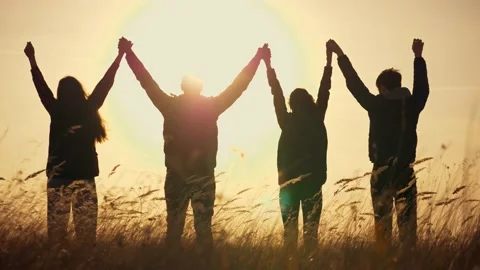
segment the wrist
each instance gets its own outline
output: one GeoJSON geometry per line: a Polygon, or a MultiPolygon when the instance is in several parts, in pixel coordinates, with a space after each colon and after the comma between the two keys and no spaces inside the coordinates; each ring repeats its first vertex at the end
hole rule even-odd
{"type": "Polygon", "coordinates": [[[37,66],[36,60],[33,58],[32,59],[31,58],[29,62],[30,62],[31,69],[32,68],[36,68],[37,66]]]}
{"type": "Polygon", "coordinates": [[[126,50],[123,52],[126,56],[127,55],[134,53],[133,52],[132,48],[130,48],[126,50]]]}

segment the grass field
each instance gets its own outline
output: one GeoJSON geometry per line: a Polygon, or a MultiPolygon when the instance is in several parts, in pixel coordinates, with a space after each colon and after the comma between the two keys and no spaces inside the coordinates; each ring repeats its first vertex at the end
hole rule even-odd
{"type": "MultiPolygon", "coordinates": [[[[210,268],[205,266],[205,260],[193,245],[194,235],[190,209],[188,214],[183,251],[171,254],[163,242],[165,226],[164,198],[160,196],[162,187],[159,180],[156,186],[139,186],[128,189],[99,190],[100,207],[99,212],[98,243],[94,249],[83,249],[70,242],[70,246],[56,249],[46,247],[46,197],[44,188],[45,178],[42,171],[28,175],[22,172],[13,177],[0,180],[0,244],[0,269],[218,269],[480,269],[480,202],[478,180],[480,175],[477,160],[466,160],[456,165],[444,165],[440,158],[424,159],[415,166],[419,177],[419,206],[418,229],[419,241],[417,251],[410,254],[401,254],[395,250],[385,256],[380,257],[374,253],[373,236],[373,220],[368,192],[368,175],[335,181],[333,196],[325,202],[320,229],[321,239],[317,251],[311,256],[303,253],[301,247],[297,253],[286,253],[281,247],[282,232],[277,203],[258,203],[259,191],[254,188],[241,190],[229,197],[217,195],[214,220],[215,248],[210,268]]],[[[276,200],[274,191],[272,201],[276,200]]]]}

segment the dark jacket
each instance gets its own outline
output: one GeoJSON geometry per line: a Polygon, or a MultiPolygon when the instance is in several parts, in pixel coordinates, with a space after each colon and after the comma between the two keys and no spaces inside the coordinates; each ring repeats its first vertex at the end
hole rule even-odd
{"type": "Polygon", "coordinates": [[[129,66],[153,103],[164,116],[164,129],[163,133],[164,141],[165,166],[169,169],[188,174],[198,174],[198,172],[211,173],[216,166],[216,158],[218,147],[218,130],[217,123],[218,117],[236,101],[246,89],[253,78],[261,59],[257,57],[253,58],[235,79],[229,87],[216,97],[206,97],[199,95],[191,96],[183,94],[179,96],[171,96],[163,92],[141,62],[133,52],[128,52],[126,58],[129,66]]]}
{"type": "Polygon", "coordinates": [[[332,67],[325,67],[322,79],[320,85],[315,110],[311,115],[303,115],[288,112],[287,109],[284,95],[274,69],[269,69],[267,72],[268,79],[274,99],[274,105],[278,123],[281,129],[281,134],[278,145],[277,156],[278,182],[281,185],[288,181],[303,175],[312,174],[309,178],[319,187],[326,182],[327,162],[327,149],[328,145],[327,134],[324,121],[330,95],[332,67]]]}
{"type": "MultiPolygon", "coordinates": [[[[66,179],[91,179],[99,175],[99,170],[97,154],[95,144],[95,136],[88,125],[89,121],[80,117],[76,117],[66,116],[63,110],[59,111],[59,104],[46,82],[39,68],[36,66],[31,69],[33,81],[42,103],[49,114],[51,119],[49,135],[49,142],[48,159],[46,168],[46,172],[49,179],[55,177],[66,179]]],[[[119,62],[114,62],[92,92],[87,101],[87,109],[93,117],[96,112],[102,105],[109,91],[113,85],[115,75],[119,66],[119,62]]]]}
{"type": "Polygon", "coordinates": [[[415,161],[416,157],[417,137],[416,129],[420,113],[424,108],[429,95],[429,85],[427,75],[426,61],[420,57],[416,57],[414,61],[414,82],[412,94],[400,99],[394,99],[388,98],[382,95],[372,95],[357,74],[347,56],[345,55],[338,58],[338,64],[345,78],[348,89],[364,109],[367,110],[370,119],[369,138],[369,157],[372,163],[379,165],[387,165],[396,160],[398,165],[407,165],[415,161]]]}

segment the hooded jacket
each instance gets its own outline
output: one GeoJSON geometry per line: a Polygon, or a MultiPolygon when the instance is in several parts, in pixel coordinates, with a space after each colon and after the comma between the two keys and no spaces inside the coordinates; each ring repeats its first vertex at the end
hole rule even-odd
{"type": "Polygon", "coordinates": [[[420,114],[424,108],[429,95],[429,87],[426,64],[425,60],[421,57],[416,57],[414,61],[414,84],[412,93],[406,88],[400,87],[378,95],[373,95],[363,83],[356,72],[347,56],[343,55],[338,58],[338,64],[346,80],[347,87],[354,97],[359,103],[368,113],[370,121],[369,132],[369,157],[371,162],[377,165],[389,165],[395,160],[397,164],[404,165],[408,165],[416,160],[417,136],[417,125],[420,114]]]}

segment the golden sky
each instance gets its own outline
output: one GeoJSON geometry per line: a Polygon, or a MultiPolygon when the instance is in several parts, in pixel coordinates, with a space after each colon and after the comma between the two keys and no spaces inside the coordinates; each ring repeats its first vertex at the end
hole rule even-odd
{"type": "MultiPolygon", "coordinates": [[[[478,72],[480,36],[479,0],[414,0],[392,1],[370,0],[359,1],[345,0],[326,1],[310,0],[165,1],[104,0],[64,1],[58,0],[22,1],[2,1],[0,12],[0,116],[0,134],[9,129],[0,143],[0,176],[11,177],[19,168],[31,173],[44,167],[47,155],[49,117],[39,101],[30,77],[28,62],[23,53],[24,44],[29,40],[34,44],[39,65],[54,93],[59,79],[66,75],[77,76],[89,93],[114,59],[118,38],[123,35],[133,41],[136,53],[166,92],[180,94],[181,77],[186,73],[192,73],[204,79],[205,95],[216,95],[228,85],[264,42],[269,42],[272,52],[272,61],[287,96],[296,87],[305,87],[315,96],[325,61],[325,42],[330,38],[337,40],[351,60],[358,73],[374,93],[375,78],[384,68],[397,67],[402,73],[404,86],[411,87],[413,76],[413,57],[411,46],[412,38],[422,38],[425,43],[424,56],[427,62],[431,89],[431,95],[419,122],[419,157],[436,156],[443,143],[451,145],[445,157],[446,162],[460,162],[465,155],[472,155],[466,141],[480,147],[480,112],[472,111],[480,100],[480,79],[478,72]]],[[[275,119],[272,99],[262,64],[248,90],[219,120],[220,143],[217,172],[226,171],[221,190],[268,185],[276,186],[276,148],[280,132],[275,119]],[[238,151],[246,155],[242,158],[238,151]]],[[[106,178],[112,167],[121,163],[126,175],[108,184],[129,186],[139,179],[138,172],[164,173],[162,129],[163,117],[153,106],[126,64],[122,62],[114,85],[101,112],[107,122],[110,140],[98,147],[102,180],[106,178]]],[[[346,89],[344,78],[334,61],[331,98],[325,121],[329,137],[327,193],[333,193],[332,182],[371,169],[367,153],[368,117],[346,89]]]]}

